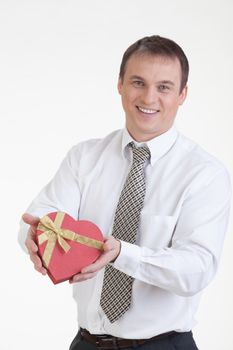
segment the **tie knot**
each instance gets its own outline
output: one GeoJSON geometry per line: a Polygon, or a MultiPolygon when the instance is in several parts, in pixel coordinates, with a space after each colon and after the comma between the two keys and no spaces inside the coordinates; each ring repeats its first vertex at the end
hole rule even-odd
{"type": "Polygon", "coordinates": [[[148,147],[147,146],[139,147],[137,148],[134,143],[135,142],[130,142],[129,145],[132,149],[133,153],[133,160],[138,162],[143,163],[148,159],[150,158],[150,151],[148,147]]]}

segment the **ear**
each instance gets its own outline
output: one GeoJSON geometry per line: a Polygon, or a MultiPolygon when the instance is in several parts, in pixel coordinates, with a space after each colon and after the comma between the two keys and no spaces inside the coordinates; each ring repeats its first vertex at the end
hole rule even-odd
{"type": "Polygon", "coordinates": [[[182,105],[184,102],[187,96],[188,88],[188,86],[186,85],[181,92],[179,96],[179,105],[182,105]]]}
{"type": "Polygon", "coordinates": [[[121,95],[122,93],[122,87],[123,83],[121,78],[119,77],[117,86],[119,94],[121,95]]]}

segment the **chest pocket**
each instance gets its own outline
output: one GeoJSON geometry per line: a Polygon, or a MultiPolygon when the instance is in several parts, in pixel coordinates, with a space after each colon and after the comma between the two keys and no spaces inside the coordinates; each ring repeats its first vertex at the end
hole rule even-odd
{"type": "Polygon", "coordinates": [[[176,221],[175,217],[171,216],[165,216],[149,215],[143,214],[141,220],[139,231],[138,240],[138,245],[147,247],[151,249],[162,248],[171,246],[171,242],[173,234],[175,229],[176,221]]]}

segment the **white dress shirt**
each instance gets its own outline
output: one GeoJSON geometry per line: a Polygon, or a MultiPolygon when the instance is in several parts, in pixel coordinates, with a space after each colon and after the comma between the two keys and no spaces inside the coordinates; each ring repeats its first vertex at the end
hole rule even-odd
{"type": "MultiPolygon", "coordinates": [[[[104,268],[92,279],[74,284],[73,295],[77,302],[79,326],[87,329],[92,333],[100,334],[104,333],[124,338],[147,338],[173,330],[180,332],[191,330],[195,323],[194,315],[197,309],[202,291],[212,279],[217,269],[228,221],[230,202],[230,182],[228,173],[222,164],[195,143],[177,132],[175,126],[165,133],[146,143],[150,149],[151,158],[145,166],[146,180],[146,194],[136,244],[122,242],[120,254],[113,265],[123,272],[134,277],[131,308],[119,320],[111,324],[100,307],[100,298],[104,273],[104,268]]],[[[105,236],[110,236],[117,203],[132,162],[132,156],[127,144],[133,140],[127,131],[123,129],[114,132],[102,139],[93,139],[79,144],[70,150],[52,181],[42,190],[27,210],[30,214],[41,217],[52,211],[65,211],[76,219],[89,220],[97,224],[105,236]]],[[[26,224],[21,223],[19,239],[23,247],[28,228],[26,224]]]]}

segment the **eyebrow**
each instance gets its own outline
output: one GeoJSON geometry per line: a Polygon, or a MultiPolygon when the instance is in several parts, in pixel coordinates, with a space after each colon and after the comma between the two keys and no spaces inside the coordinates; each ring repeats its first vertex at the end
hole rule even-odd
{"type": "Polygon", "coordinates": [[[166,84],[174,86],[175,85],[174,82],[173,82],[169,80],[163,80],[158,82],[159,83],[166,84]]]}
{"type": "MultiPolygon", "coordinates": [[[[169,80],[163,80],[156,83],[161,84],[167,84],[173,86],[175,86],[174,82],[173,82],[169,80]]],[[[135,80],[133,79],[142,80],[144,81],[144,78],[141,77],[137,75],[132,75],[130,78],[130,80],[135,80]]]]}
{"type": "Polygon", "coordinates": [[[141,80],[145,80],[141,77],[136,75],[134,75],[130,77],[130,80],[136,79],[141,80]]]}

